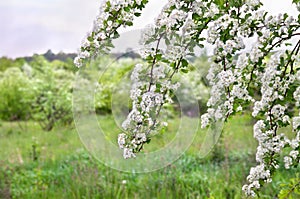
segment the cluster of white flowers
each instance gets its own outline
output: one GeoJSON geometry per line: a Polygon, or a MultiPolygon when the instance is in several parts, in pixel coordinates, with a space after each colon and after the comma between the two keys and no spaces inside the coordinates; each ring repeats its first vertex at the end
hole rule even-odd
{"type": "MultiPolygon", "coordinates": [[[[299,25],[294,29],[296,22],[293,17],[286,15],[270,16],[264,11],[256,10],[261,4],[259,0],[250,0],[240,9],[243,10],[241,17],[245,17],[245,23],[241,25],[240,20],[231,17],[226,13],[210,24],[208,31],[208,42],[215,45],[214,56],[214,63],[211,64],[207,78],[212,86],[210,98],[207,105],[211,108],[201,117],[202,127],[205,127],[218,120],[225,120],[231,113],[240,111],[243,107],[239,103],[235,111],[233,108],[236,100],[254,103],[252,115],[255,117],[259,115],[264,116],[265,120],[259,120],[254,126],[254,137],[258,140],[258,144],[256,158],[258,166],[252,168],[248,178],[249,184],[245,185],[243,189],[247,195],[255,195],[255,190],[260,187],[259,181],[271,182],[270,170],[279,168],[275,155],[280,153],[284,147],[290,146],[293,150],[290,155],[285,157],[284,161],[287,169],[295,162],[299,162],[298,147],[299,139],[298,132],[295,139],[290,140],[283,134],[277,135],[277,131],[280,125],[290,125],[290,118],[287,114],[287,107],[282,104],[291,87],[299,77],[299,73],[288,72],[289,63],[296,63],[300,55],[293,55],[299,44],[294,45],[294,51],[279,49],[292,33],[297,31],[299,25]],[[258,34],[257,41],[250,50],[250,52],[242,51],[245,47],[242,37],[247,37],[258,34]],[[257,101],[249,94],[250,84],[260,88],[261,98],[257,101]],[[229,33],[227,40],[219,36],[225,32],[229,33]],[[278,52],[272,53],[269,60],[264,58],[277,48],[278,52]],[[250,29],[250,24],[256,24],[256,29],[250,29]],[[252,15],[247,15],[250,11],[252,15]],[[273,28],[273,32],[269,31],[273,28]],[[235,54],[238,58],[234,58],[235,54]]],[[[298,87],[293,94],[296,105],[299,106],[300,94],[300,90],[298,87]]],[[[297,128],[298,124],[294,124],[294,129],[297,128]]],[[[292,121],[298,121],[295,117],[292,121]]]]}
{"type": "Polygon", "coordinates": [[[144,6],[148,1],[136,0],[106,0],[100,7],[99,15],[96,17],[92,31],[88,33],[86,37],[82,42],[81,47],[77,56],[74,60],[74,62],[77,67],[81,67],[84,61],[99,53],[101,51],[106,52],[106,50],[109,50],[109,46],[112,37],[118,37],[118,28],[122,26],[131,26],[134,18],[144,6]]]}
{"type": "Polygon", "coordinates": [[[299,158],[300,160],[299,154],[299,150],[294,150],[290,152],[289,155],[290,156],[285,156],[284,159],[285,167],[286,169],[290,169],[291,165],[296,162],[297,163],[299,164],[299,158]]]}
{"type": "MultiPolygon", "coordinates": [[[[256,159],[260,166],[265,165],[265,172],[269,172],[270,169],[275,169],[280,168],[275,157],[274,159],[275,154],[280,154],[284,147],[290,146],[294,149],[299,150],[296,146],[292,147],[292,145],[299,142],[298,135],[294,140],[290,140],[283,134],[277,135],[277,130],[281,124],[287,125],[290,124],[290,119],[288,115],[286,115],[287,107],[277,103],[283,101],[289,90],[291,85],[295,82],[296,76],[291,73],[286,75],[287,65],[283,66],[282,64],[283,60],[287,60],[288,58],[285,52],[280,51],[270,56],[272,58],[263,64],[263,70],[257,70],[253,72],[257,77],[257,81],[262,82],[260,83],[261,91],[261,100],[255,101],[252,114],[255,118],[259,113],[264,114],[265,120],[258,121],[254,128],[254,137],[258,140],[258,144],[256,156],[256,159]],[[265,127],[267,123],[269,127],[265,127]]],[[[287,169],[295,162],[299,163],[299,155],[298,158],[295,152],[291,152],[292,155],[284,157],[284,162],[287,169]]],[[[260,42],[265,42],[268,40],[259,39],[258,45],[261,47],[257,48],[256,49],[255,53],[258,52],[259,56],[250,57],[251,61],[258,62],[264,54],[262,51],[263,46],[260,42]]],[[[244,187],[247,194],[251,194],[255,193],[251,191],[257,188],[252,184],[257,182],[251,178],[248,178],[249,184],[244,187]]],[[[294,92],[294,97],[296,98],[294,92]]]]}
{"type": "MultiPolygon", "coordinates": [[[[283,82],[281,78],[282,72],[277,70],[277,68],[280,63],[281,58],[284,58],[284,54],[282,52],[278,53],[277,53],[271,57],[271,60],[266,63],[265,69],[264,73],[261,74],[257,73],[260,77],[261,75],[260,81],[262,82],[261,89],[262,96],[260,101],[256,101],[254,105],[253,114],[252,112],[253,118],[257,116],[259,112],[263,111],[264,112],[269,109],[272,108],[271,113],[273,115],[278,112],[273,111],[272,113],[273,108],[275,111],[276,105],[275,107],[271,107],[273,102],[278,99],[282,100],[283,98],[282,94],[280,93],[285,93],[289,86],[291,84],[295,81],[295,77],[292,75],[288,76],[290,77],[284,81],[283,82]]],[[[279,115],[282,116],[284,115],[279,115]]]]}
{"type": "Polygon", "coordinates": [[[165,126],[168,124],[158,121],[157,117],[165,103],[172,103],[171,95],[170,91],[178,89],[179,83],[172,84],[169,79],[166,75],[166,66],[161,64],[162,65],[154,65],[151,75],[146,73],[147,69],[147,64],[137,64],[134,69],[131,76],[132,85],[131,92],[132,105],[132,109],[127,118],[122,124],[123,129],[128,133],[123,133],[119,134],[118,139],[118,143],[120,148],[124,151],[123,155],[125,159],[135,157],[135,153],[139,152],[147,141],[149,141],[151,134],[151,129],[156,128],[156,131],[159,125],[165,126]]]}
{"type": "Polygon", "coordinates": [[[132,84],[131,91],[132,109],[127,118],[123,123],[122,126],[126,134],[120,134],[119,139],[119,147],[124,150],[124,158],[135,157],[135,153],[139,152],[143,147],[143,145],[149,141],[151,136],[151,131],[155,130],[158,131],[160,126],[167,126],[167,123],[158,121],[158,117],[164,104],[168,103],[172,103],[172,91],[175,91],[181,85],[178,83],[172,83],[172,77],[179,69],[184,59],[186,62],[187,48],[192,41],[193,34],[196,26],[189,15],[180,8],[184,7],[191,10],[193,2],[186,3],[182,1],[170,1],[163,9],[153,26],[149,26],[143,34],[141,44],[145,45],[140,54],[149,62],[146,64],[137,64],[134,69],[131,76],[132,84]],[[165,51],[160,49],[160,42],[165,41],[167,47],[165,51]],[[179,25],[183,24],[182,28],[179,32],[176,27],[181,26],[179,25]],[[168,63],[160,61],[161,59],[168,60],[168,63]],[[175,63],[171,68],[170,63],[175,63]],[[174,10],[174,5],[177,9],[174,10]]]}
{"type": "Polygon", "coordinates": [[[184,21],[187,17],[187,13],[182,10],[174,10],[170,13],[172,14],[169,14],[165,12],[161,12],[161,14],[157,17],[155,25],[158,27],[166,26],[168,28],[165,30],[170,31],[171,31],[172,27],[174,27],[174,25],[176,25],[178,20],[180,21],[184,21]]]}
{"type": "Polygon", "coordinates": [[[297,88],[293,95],[296,101],[296,106],[300,107],[300,87],[297,87],[297,88]]]}
{"type": "Polygon", "coordinates": [[[254,197],[256,195],[253,189],[259,189],[261,185],[260,184],[259,180],[263,179],[266,182],[270,182],[271,180],[270,176],[271,178],[270,171],[268,170],[266,170],[266,168],[264,164],[262,164],[250,169],[250,174],[247,178],[248,181],[252,182],[252,183],[248,185],[244,185],[242,189],[248,196],[252,196],[254,197]]]}
{"type": "Polygon", "coordinates": [[[293,129],[296,131],[300,126],[300,117],[294,117],[293,120],[293,129]]]}
{"type": "Polygon", "coordinates": [[[261,4],[260,0],[246,0],[245,2],[248,7],[253,10],[255,10],[253,9],[261,4]]]}
{"type": "MultiPolygon", "coordinates": [[[[238,32],[240,27],[237,19],[231,18],[229,14],[224,13],[221,17],[211,23],[208,30],[208,36],[207,41],[215,46],[214,51],[214,63],[212,63],[207,76],[211,86],[211,96],[207,104],[211,108],[209,113],[204,114],[201,118],[202,127],[206,127],[212,122],[222,119],[225,120],[227,115],[231,114],[233,111],[233,107],[234,99],[252,100],[243,84],[240,83],[233,85],[233,83],[238,82],[241,78],[242,71],[247,67],[248,59],[245,53],[237,60],[233,60],[233,55],[246,47],[241,36],[238,32]],[[220,36],[222,33],[228,31],[230,35],[230,39],[223,41],[220,36]],[[230,87],[233,87],[232,91],[229,90],[230,87]]],[[[239,110],[241,110],[242,106],[239,106],[239,110]]]]}

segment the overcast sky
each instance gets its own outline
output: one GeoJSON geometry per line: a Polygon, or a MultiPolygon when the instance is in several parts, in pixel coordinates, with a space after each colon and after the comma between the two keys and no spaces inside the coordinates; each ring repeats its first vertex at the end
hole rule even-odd
{"type": "MultiPolygon", "coordinates": [[[[76,52],[77,49],[86,33],[91,27],[94,19],[98,12],[98,8],[101,1],[97,0],[10,0],[0,0],[0,23],[1,27],[0,36],[0,56],[16,57],[20,56],[31,55],[34,53],[43,53],[50,49],[56,52],[62,51],[67,52],[76,52]]],[[[135,28],[142,28],[147,24],[152,22],[153,18],[167,0],[150,0],[150,2],[141,18],[137,20],[135,28]]],[[[291,0],[264,0],[266,9],[274,13],[284,12],[291,13],[296,16],[297,11],[291,7],[291,0]]]]}

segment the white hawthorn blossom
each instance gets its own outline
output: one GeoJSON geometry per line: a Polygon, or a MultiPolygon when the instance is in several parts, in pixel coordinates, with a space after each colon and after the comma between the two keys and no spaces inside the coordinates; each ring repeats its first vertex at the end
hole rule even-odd
{"type": "MultiPolygon", "coordinates": [[[[171,92],[177,89],[179,85],[172,81],[172,77],[179,71],[187,71],[188,57],[193,54],[196,46],[201,47],[206,42],[214,46],[214,55],[211,59],[211,64],[207,76],[211,89],[211,94],[207,104],[208,108],[206,113],[201,116],[201,126],[205,128],[215,122],[226,121],[231,114],[242,111],[245,106],[253,105],[252,115],[257,121],[253,128],[253,136],[258,142],[256,154],[257,165],[251,168],[243,189],[247,196],[255,196],[258,189],[262,186],[260,182],[268,183],[272,181],[272,171],[279,168],[279,154],[285,149],[290,150],[287,156],[281,159],[287,169],[299,163],[300,123],[300,115],[294,113],[300,109],[300,55],[300,26],[299,21],[288,14],[272,15],[260,8],[262,4],[260,0],[246,0],[240,5],[229,3],[221,6],[210,0],[205,1],[197,0],[193,1],[185,0],[169,0],[155,20],[154,25],[148,26],[143,34],[141,42],[144,46],[140,53],[145,62],[136,65],[131,75],[132,84],[130,95],[132,102],[132,109],[122,125],[123,131],[118,137],[118,143],[123,152],[124,158],[133,158],[150,139],[152,130],[158,130],[160,125],[167,125],[162,121],[158,121],[158,116],[164,104],[172,102],[171,92]],[[292,125],[294,135],[291,139],[284,134],[279,134],[278,130],[287,125],[292,125]],[[244,42],[245,37],[256,40],[252,46],[244,42]],[[160,49],[163,44],[167,46],[166,50],[160,49]],[[207,35],[202,33],[206,31],[207,35]]],[[[132,25],[133,19],[148,1],[138,0],[108,0],[101,6],[101,12],[95,21],[93,31],[89,33],[83,43],[75,63],[78,66],[82,65],[83,61],[100,52],[109,50],[112,39],[118,36],[117,31],[119,27],[132,25]]],[[[295,4],[299,11],[299,3],[295,4]]]]}

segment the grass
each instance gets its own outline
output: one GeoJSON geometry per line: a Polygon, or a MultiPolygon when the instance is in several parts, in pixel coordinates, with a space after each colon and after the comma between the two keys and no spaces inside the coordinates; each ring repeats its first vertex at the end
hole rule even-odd
{"type": "Polygon", "coordinates": [[[75,149],[81,148],[81,144],[76,132],[73,128],[56,128],[55,131],[49,132],[45,132],[41,129],[37,123],[33,122],[14,122],[8,123],[4,122],[0,128],[0,161],[6,161],[11,164],[26,163],[32,161],[33,157],[33,145],[37,146],[36,147],[40,162],[56,161],[56,159],[62,159],[66,156],[77,150],[75,149]]]}
{"type": "MultiPolygon", "coordinates": [[[[51,132],[43,132],[35,122],[20,123],[12,122],[2,122],[0,129],[0,198],[20,198],[24,199],[65,198],[69,199],[94,198],[142,198],[149,199],[160,198],[164,199],[175,198],[183,199],[188,198],[243,198],[241,188],[244,183],[250,167],[255,165],[255,151],[256,143],[252,135],[252,123],[250,118],[246,116],[236,116],[225,127],[221,141],[211,153],[205,158],[201,158],[198,153],[205,133],[199,130],[190,148],[174,163],[158,171],[142,174],[120,172],[109,168],[98,162],[84,149],[73,127],[62,127],[56,128],[51,132]],[[38,160],[33,160],[35,155],[38,160]]],[[[276,175],[273,182],[264,187],[259,198],[275,198],[279,191],[279,184],[286,181],[295,174],[295,170],[280,170],[276,175]]],[[[114,142],[119,130],[114,123],[111,116],[100,116],[101,126],[107,133],[106,138],[114,142]]],[[[170,122],[168,131],[162,137],[153,139],[147,150],[151,151],[165,145],[168,139],[172,139],[172,133],[179,122],[175,120],[170,122]]]]}

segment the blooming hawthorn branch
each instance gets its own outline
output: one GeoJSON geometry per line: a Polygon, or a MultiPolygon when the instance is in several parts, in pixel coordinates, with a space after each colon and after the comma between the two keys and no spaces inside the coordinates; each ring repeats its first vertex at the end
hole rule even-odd
{"type": "MultiPolygon", "coordinates": [[[[207,104],[208,108],[207,113],[201,116],[201,127],[206,127],[218,121],[226,121],[230,115],[243,110],[246,105],[253,104],[252,116],[258,120],[253,127],[253,134],[258,143],[256,154],[257,166],[251,168],[247,178],[248,183],[242,187],[247,196],[254,196],[263,183],[271,182],[273,173],[279,168],[280,154],[284,149],[290,149],[289,154],[282,159],[286,168],[299,164],[300,136],[300,115],[288,109],[288,105],[293,105],[298,112],[300,105],[300,60],[299,56],[300,46],[300,40],[295,44],[292,50],[283,45],[299,36],[300,18],[295,19],[287,14],[272,15],[261,9],[262,4],[260,0],[219,1],[209,0],[205,1],[197,0],[169,0],[167,4],[157,18],[154,25],[147,30],[143,36],[144,48],[141,55],[145,62],[136,65],[131,75],[132,85],[130,96],[132,100],[132,109],[122,125],[125,132],[119,135],[118,142],[125,158],[135,157],[137,153],[142,150],[145,143],[149,143],[152,131],[159,130],[160,125],[164,125],[158,119],[164,104],[172,102],[172,91],[176,90],[178,85],[171,81],[178,71],[188,72],[188,55],[194,54],[194,47],[204,47],[205,41],[214,46],[214,54],[207,78],[211,87],[211,96],[207,104]],[[291,125],[295,134],[294,138],[289,138],[284,134],[279,134],[279,128],[291,125]],[[247,46],[244,42],[244,38],[256,38],[256,42],[247,50],[247,46]],[[164,52],[160,47],[160,43],[164,40],[167,48],[164,52]],[[208,32],[207,36],[201,36],[204,30],[208,32]],[[150,46],[155,43],[155,47],[150,46]]],[[[75,62],[79,66],[87,59],[103,50],[108,51],[112,47],[111,40],[118,37],[118,27],[132,25],[133,16],[138,16],[148,0],[107,0],[102,9],[105,13],[96,20],[94,30],[87,37],[75,62]]],[[[300,11],[300,4],[299,0],[294,0],[294,4],[300,11]]]]}

